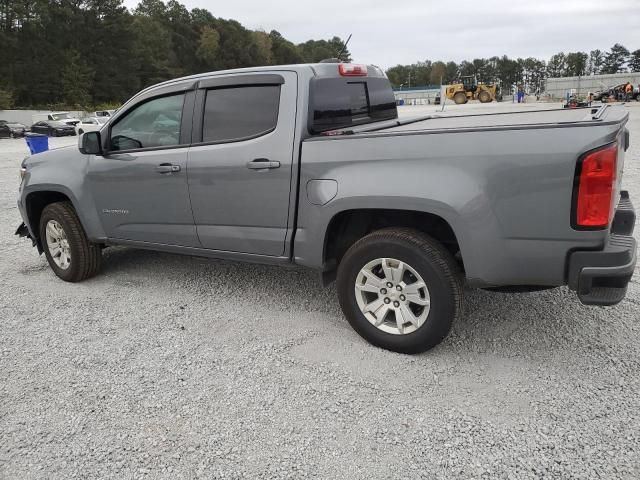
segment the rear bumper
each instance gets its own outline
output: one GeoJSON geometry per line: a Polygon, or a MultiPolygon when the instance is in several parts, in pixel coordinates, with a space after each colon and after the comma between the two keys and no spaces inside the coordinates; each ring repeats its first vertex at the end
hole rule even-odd
{"type": "Polygon", "coordinates": [[[581,302],[586,305],[608,306],[617,304],[623,300],[626,295],[628,284],[634,274],[637,258],[637,243],[632,235],[635,223],[635,212],[627,192],[622,192],[620,202],[611,229],[611,233],[603,250],[595,251],[575,251],[569,256],[568,282],[570,289],[576,291],[581,302]]]}

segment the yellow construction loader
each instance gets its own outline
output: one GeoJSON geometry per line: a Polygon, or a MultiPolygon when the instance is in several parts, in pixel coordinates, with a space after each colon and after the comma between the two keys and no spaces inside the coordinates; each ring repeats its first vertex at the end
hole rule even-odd
{"type": "Polygon", "coordinates": [[[453,84],[445,86],[445,94],[448,99],[452,100],[457,104],[464,104],[471,100],[478,100],[482,103],[488,103],[496,100],[497,90],[497,86],[494,84],[483,84],[478,82],[476,76],[463,76],[460,83],[453,84]]]}

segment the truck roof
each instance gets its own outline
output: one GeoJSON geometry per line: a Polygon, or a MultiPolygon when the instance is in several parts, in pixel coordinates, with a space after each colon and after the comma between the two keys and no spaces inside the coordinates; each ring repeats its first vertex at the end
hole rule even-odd
{"type": "MultiPolygon", "coordinates": [[[[311,72],[312,76],[333,77],[339,77],[338,66],[341,63],[311,63],[309,64],[300,64],[278,65],[262,66],[223,70],[207,72],[178,78],[152,85],[139,92],[135,96],[156,88],[183,82],[196,80],[213,76],[240,73],[249,73],[268,72],[278,70],[301,71],[311,72]]],[[[379,77],[386,78],[386,75],[380,67],[373,65],[367,65],[368,77],[379,77]]]]}

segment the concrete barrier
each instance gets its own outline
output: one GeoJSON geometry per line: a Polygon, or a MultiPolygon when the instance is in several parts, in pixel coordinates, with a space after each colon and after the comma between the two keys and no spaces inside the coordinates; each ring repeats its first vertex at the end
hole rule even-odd
{"type": "MultiPolygon", "coordinates": [[[[20,123],[29,126],[38,121],[46,120],[48,114],[53,113],[51,110],[0,110],[0,120],[7,120],[5,121],[20,123]]],[[[86,113],[82,111],[70,111],[68,112],[78,118],[82,118],[86,113]]]]}
{"type": "Polygon", "coordinates": [[[636,91],[640,83],[640,73],[619,73],[617,74],[595,75],[587,76],[571,77],[547,78],[546,83],[545,93],[557,98],[565,98],[567,91],[575,90],[577,95],[584,96],[590,92],[594,93],[600,91],[628,82],[632,83],[636,91]]]}

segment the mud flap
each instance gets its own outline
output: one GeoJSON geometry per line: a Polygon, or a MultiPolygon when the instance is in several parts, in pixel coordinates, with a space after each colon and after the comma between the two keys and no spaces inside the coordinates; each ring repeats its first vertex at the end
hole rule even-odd
{"type": "Polygon", "coordinates": [[[23,237],[25,237],[31,240],[33,246],[38,248],[39,253],[42,253],[42,249],[36,240],[31,235],[28,228],[24,222],[16,229],[15,235],[17,235],[22,238],[23,237]]]}

